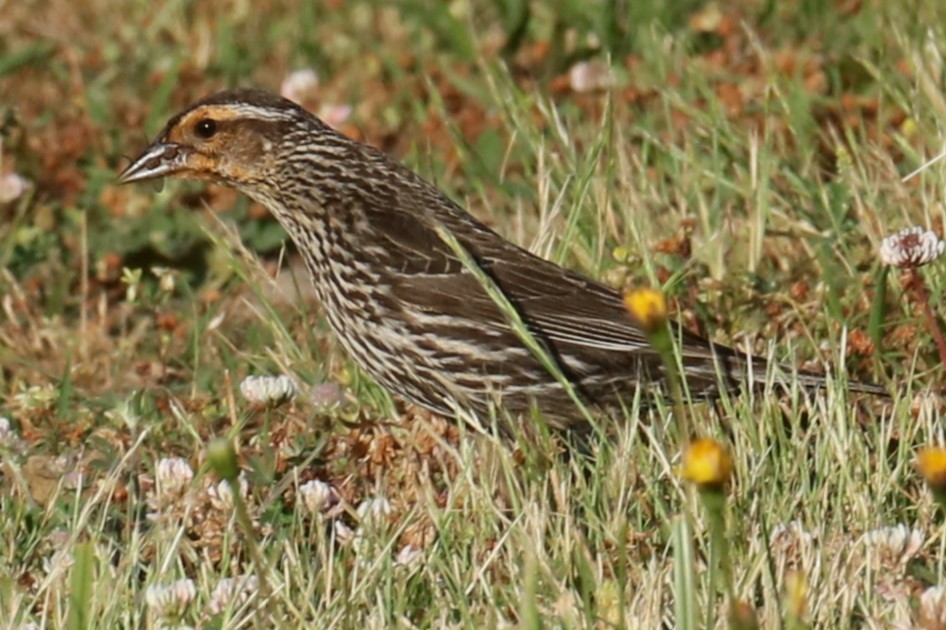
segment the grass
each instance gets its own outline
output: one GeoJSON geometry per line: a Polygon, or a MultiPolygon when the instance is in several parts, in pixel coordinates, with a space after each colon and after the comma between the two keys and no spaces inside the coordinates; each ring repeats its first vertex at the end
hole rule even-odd
{"type": "MultiPolygon", "coordinates": [[[[696,432],[728,443],[734,467],[725,516],[735,597],[753,609],[762,626],[935,625],[919,595],[944,582],[943,521],[913,464],[917,447],[943,443],[942,366],[926,323],[898,272],[882,272],[877,253],[883,236],[914,223],[943,232],[941,164],[904,183],[900,179],[942,148],[944,9],[931,0],[896,9],[886,3],[748,3],[738,11],[719,5],[634,2],[631,16],[616,2],[571,2],[559,12],[541,2],[234,3],[225,10],[200,3],[129,4],[118,20],[110,2],[36,7],[24,2],[0,14],[0,174],[17,173],[32,183],[24,195],[0,207],[0,411],[13,429],[0,440],[0,616],[15,624],[127,627],[174,621],[205,627],[292,625],[394,627],[655,627],[727,621],[727,605],[710,588],[710,523],[677,468],[680,456],[669,405],[642,392],[622,417],[585,443],[542,432],[511,443],[420,412],[392,399],[349,363],[323,322],[296,256],[266,212],[226,190],[189,184],[117,188],[113,175],[180,106],[234,83],[273,89],[293,68],[315,67],[322,80],[311,106],[352,104],[343,130],[402,158],[506,236],[538,253],[620,287],[660,286],[687,327],[787,365],[829,370],[830,387],[812,395],[775,385],[774,367],[767,389],[686,406],[696,432]],[[254,561],[206,459],[206,446],[219,435],[236,438],[250,521],[263,559],[254,561]],[[291,374],[303,385],[303,396],[280,407],[253,406],[238,387],[247,374],[291,374]],[[610,70],[610,89],[575,92],[568,79],[579,61],[610,70]],[[888,382],[896,395],[884,403],[847,395],[848,378],[888,382]],[[168,493],[159,460],[182,457],[195,475],[168,493]],[[918,531],[919,549],[866,533],[900,523],[918,531]],[[315,513],[303,499],[312,479],[330,483],[334,499],[315,513]],[[309,400],[314,383],[337,387],[346,403],[328,408],[309,400]],[[391,511],[370,519],[357,507],[382,496],[391,511]],[[262,571],[271,594],[265,599],[248,579],[262,571]],[[222,579],[244,579],[223,598],[222,579]],[[160,590],[186,578],[195,589],[160,590]]],[[[940,320],[944,275],[935,263],[921,271],[940,320]]]]}

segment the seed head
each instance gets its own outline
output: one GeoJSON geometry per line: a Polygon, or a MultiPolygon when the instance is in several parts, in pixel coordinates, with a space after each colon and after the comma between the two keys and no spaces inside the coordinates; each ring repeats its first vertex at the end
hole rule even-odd
{"type": "Polygon", "coordinates": [[[223,437],[213,438],[207,448],[207,455],[208,461],[215,472],[223,479],[232,482],[236,482],[240,472],[236,451],[232,441],[223,437]]]}

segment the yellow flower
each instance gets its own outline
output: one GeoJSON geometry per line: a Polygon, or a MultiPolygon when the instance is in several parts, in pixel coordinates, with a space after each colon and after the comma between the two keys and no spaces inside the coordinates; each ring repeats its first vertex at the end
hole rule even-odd
{"type": "Polygon", "coordinates": [[[801,621],[806,614],[807,604],[807,580],[805,575],[802,571],[796,570],[792,570],[787,573],[785,580],[784,606],[789,618],[801,621]]]}
{"type": "Polygon", "coordinates": [[[915,136],[919,130],[917,122],[914,118],[908,117],[902,122],[900,126],[900,130],[901,134],[908,138],[915,136]]]}
{"type": "Polygon", "coordinates": [[[715,440],[707,438],[700,438],[690,443],[683,454],[682,475],[686,480],[696,484],[702,489],[714,489],[721,488],[729,481],[732,471],[732,460],[723,444],[715,440]]]}
{"type": "Polygon", "coordinates": [[[649,288],[630,290],[625,294],[624,299],[625,306],[633,318],[648,332],[654,332],[660,330],[666,323],[668,317],[666,300],[662,292],[649,288]]]}
{"type": "Polygon", "coordinates": [[[942,491],[946,490],[946,448],[936,447],[925,447],[918,450],[916,466],[930,487],[934,490],[942,491]]]}

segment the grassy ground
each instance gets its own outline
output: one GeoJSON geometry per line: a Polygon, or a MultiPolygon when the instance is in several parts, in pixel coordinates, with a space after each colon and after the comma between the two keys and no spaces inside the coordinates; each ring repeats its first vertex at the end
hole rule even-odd
{"type": "MultiPolygon", "coordinates": [[[[687,409],[698,431],[729,443],[735,467],[728,506],[729,559],[736,597],[768,628],[785,622],[824,627],[914,625],[946,627],[933,610],[944,571],[943,523],[912,464],[917,446],[942,443],[942,363],[904,278],[883,269],[877,253],[884,235],[915,223],[943,233],[942,168],[933,167],[905,184],[900,179],[942,147],[946,6],[932,0],[893,4],[879,0],[781,3],[621,2],[434,1],[165,3],[51,0],[0,4],[0,173],[30,182],[23,194],[0,205],[0,409],[11,429],[0,433],[0,617],[10,624],[139,627],[145,625],[375,627],[642,627],[721,624],[730,607],[710,584],[708,523],[697,499],[676,474],[680,445],[668,437],[668,408],[630,409],[605,438],[571,451],[560,437],[512,444],[469,432],[390,399],[349,363],[328,331],[285,236],[262,209],[226,190],[195,185],[115,187],[114,176],[179,107],[224,86],[249,85],[276,90],[293,69],[314,68],[321,80],[305,104],[335,118],[344,131],[399,156],[509,238],[616,286],[662,286],[683,324],[725,343],[833,375],[828,391],[813,395],[773,388],[687,409]],[[215,435],[236,437],[259,564],[234,520],[233,501],[207,466],[206,445],[215,435]],[[296,401],[276,407],[253,406],[238,387],[249,374],[291,374],[303,385],[296,401]],[[851,397],[843,384],[847,378],[883,382],[897,393],[886,403],[851,397]],[[220,580],[250,576],[226,598],[220,580]]],[[[937,311],[946,283],[933,264],[922,271],[937,311]]]]}

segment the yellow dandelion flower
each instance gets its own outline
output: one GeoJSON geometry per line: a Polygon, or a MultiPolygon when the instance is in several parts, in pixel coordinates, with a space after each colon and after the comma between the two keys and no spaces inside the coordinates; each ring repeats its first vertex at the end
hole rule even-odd
{"type": "Polygon", "coordinates": [[[900,130],[901,134],[908,138],[915,136],[919,132],[919,127],[916,120],[912,117],[908,117],[900,124],[900,130]]]}
{"type": "Polygon", "coordinates": [[[624,299],[625,306],[631,315],[647,332],[651,333],[662,329],[666,323],[668,316],[666,299],[661,291],[649,288],[630,290],[625,294],[624,299]]]}
{"type": "Polygon", "coordinates": [[[927,483],[933,490],[942,491],[946,490],[946,448],[938,447],[925,447],[918,450],[916,464],[917,468],[924,478],[927,483]]]}
{"type": "Polygon", "coordinates": [[[786,576],[785,581],[784,604],[785,609],[789,617],[796,620],[801,620],[805,617],[807,608],[807,580],[805,575],[802,571],[792,570],[786,576]]]}
{"type": "Polygon", "coordinates": [[[728,482],[732,473],[732,460],[725,446],[716,440],[705,438],[701,438],[691,442],[684,452],[681,475],[687,480],[698,485],[702,489],[720,488],[728,482]]]}

